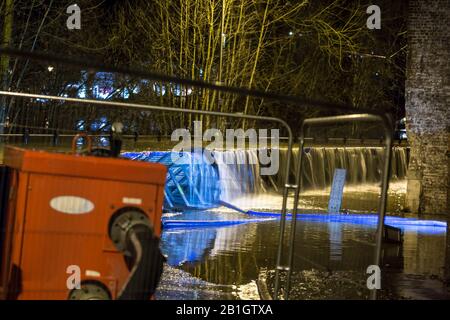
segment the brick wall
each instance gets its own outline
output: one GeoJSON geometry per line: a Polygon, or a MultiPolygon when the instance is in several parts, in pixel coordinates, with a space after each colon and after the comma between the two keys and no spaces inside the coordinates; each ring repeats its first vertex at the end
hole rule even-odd
{"type": "Polygon", "coordinates": [[[450,0],[409,0],[408,30],[408,57],[406,91],[406,104],[407,132],[411,150],[410,175],[418,177],[421,181],[421,194],[414,195],[420,198],[419,212],[443,214],[448,213],[449,174],[448,157],[450,119],[449,105],[450,101],[450,29],[449,25],[450,15],[450,0]]]}

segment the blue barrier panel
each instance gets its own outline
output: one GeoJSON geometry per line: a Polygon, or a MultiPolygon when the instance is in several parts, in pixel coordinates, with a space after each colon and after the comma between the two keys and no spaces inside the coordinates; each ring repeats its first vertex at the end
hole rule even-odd
{"type": "MultiPolygon", "coordinates": [[[[378,220],[378,215],[356,214],[297,214],[297,220],[320,221],[325,221],[357,224],[376,225],[378,220]]],[[[385,223],[402,229],[412,229],[409,227],[419,228],[417,227],[445,229],[447,227],[447,223],[442,221],[428,220],[419,220],[415,218],[409,218],[386,216],[385,219],[385,223]]],[[[265,212],[261,212],[249,210],[247,214],[252,216],[269,217],[281,217],[281,213],[265,212]]],[[[287,217],[291,217],[291,213],[287,213],[287,217]]]]}
{"type": "Polygon", "coordinates": [[[162,223],[164,229],[175,228],[192,228],[199,227],[197,228],[214,227],[219,227],[235,225],[247,223],[263,222],[268,221],[275,220],[273,219],[249,219],[227,220],[183,220],[163,220],[162,223]]]}
{"type": "Polygon", "coordinates": [[[219,174],[216,166],[208,162],[202,152],[181,152],[159,151],[152,151],[148,152],[126,152],[121,156],[134,160],[165,164],[168,169],[165,188],[165,194],[164,209],[169,210],[183,210],[196,209],[201,210],[213,208],[219,206],[220,192],[220,185],[219,174]]]}

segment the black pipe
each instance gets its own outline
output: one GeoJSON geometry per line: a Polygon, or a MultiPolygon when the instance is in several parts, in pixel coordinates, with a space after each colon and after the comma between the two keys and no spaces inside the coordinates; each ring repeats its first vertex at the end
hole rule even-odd
{"type": "Polygon", "coordinates": [[[133,207],[124,207],[115,212],[109,221],[109,235],[118,250],[124,254],[125,261],[130,271],[130,275],[120,291],[117,300],[149,300],[155,292],[160,280],[162,274],[165,258],[162,254],[159,247],[160,239],[154,233],[152,224],[145,213],[141,209],[133,207]]]}
{"type": "Polygon", "coordinates": [[[155,236],[150,227],[144,224],[138,224],[130,228],[127,233],[126,240],[126,251],[131,252],[131,257],[133,262],[129,278],[128,279],[118,296],[117,300],[149,300],[155,292],[160,280],[162,274],[163,268],[164,257],[161,253],[159,247],[159,238],[155,236]]]}

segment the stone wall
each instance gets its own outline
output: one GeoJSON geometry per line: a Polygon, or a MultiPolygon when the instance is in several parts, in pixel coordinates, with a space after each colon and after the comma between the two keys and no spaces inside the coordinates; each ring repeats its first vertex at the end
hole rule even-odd
{"type": "Polygon", "coordinates": [[[450,9],[450,0],[409,0],[408,27],[408,57],[406,91],[406,112],[407,122],[406,127],[411,150],[407,203],[412,211],[417,211],[421,213],[444,214],[448,213],[449,174],[448,157],[450,118],[449,106],[450,100],[450,33],[449,29],[450,9]]]}

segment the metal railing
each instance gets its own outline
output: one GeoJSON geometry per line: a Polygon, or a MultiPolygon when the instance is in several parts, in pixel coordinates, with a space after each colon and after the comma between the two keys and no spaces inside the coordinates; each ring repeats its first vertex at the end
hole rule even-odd
{"type": "MultiPolygon", "coordinates": [[[[247,115],[235,113],[218,112],[210,111],[183,109],[170,107],[129,103],[118,102],[99,100],[74,98],[35,94],[16,92],[4,91],[0,91],[0,96],[35,98],[73,102],[77,102],[83,104],[99,105],[113,107],[121,107],[134,108],[164,112],[178,112],[221,117],[246,119],[255,120],[274,122],[281,124],[288,131],[288,154],[292,154],[293,136],[290,126],[283,120],[278,118],[261,116],[247,115]]],[[[287,199],[289,190],[289,176],[291,161],[291,157],[288,157],[286,161],[285,188],[284,186],[283,195],[280,225],[279,243],[277,259],[277,265],[279,265],[282,257],[284,236],[286,227],[287,199]]]]}
{"type": "MultiPolygon", "coordinates": [[[[233,113],[186,109],[152,105],[118,102],[101,100],[85,99],[6,91],[0,91],[0,96],[49,99],[55,100],[120,108],[130,108],[151,110],[161,112],[170,112],[205,115],[210,116],[275,122],[286,128],[288,135],[288,152],[281,214],[276,273],[274,299],[278,299],[279,285],[279,271],[284,269],[288,271],[288,276],[284,295],[285,299],[289,299],[290,277],[292,270],[292,256],[294,249],[296,214],[300,190],[298,176],[296,184],[289,184],[289,176],[291,161],[293,138],[291,127],[283,120],[279,118],[251,115],[239,113],[233,113]],[[290,245],[288,263],[288,267],[283,267],[282,262],[284,250],[284,240],[286,231],[287,205],[288,192],[291,188],[295,189],[292,225],[289,241],[290,245]]],[[[219,84],[150,72],[141,69],[117,67],[89,60],[83,60],[67,57],[58,56],[45,53],[28,52],[10,48],[0,48],[0,53],[20,58],[53,63],[59,63],[68,66],[83,68],[95,71],[111,72],[138,77],[145,79],[174,83],[223,92],[293,104],[300,107],[308,107],[312,106],[327,111],[343,113],[352,113],[356,110],[350,106],[314,100],[288,95],[284,95],[265,91],[220,85],[219,84]]],[[[338,122],[356,120],[362,120],[361,115],[347,115],[340,116],[305,120],[302,124],[302,133],[305,126],[323,123],[338,122]]],[[[368,113],[363,116],[369,119],[389,119],[383,111],[364,108],[359,108],[358,111],[368,113]]],[[[383,183],[383,194],[380,201],[380,216],[378,225],[383,227],[383,222],[386,204],[387,183],[383,183]]],[[[388,120],[383,120],[386,132],[392,133],[392,129],[388,129],[388,120]]],[[[385,173],[383,177],[387,180],[389,165],[385,165],[385,173]]],[[[390,148],[393,139],[389,138],[389,142],[386,146],[390,148]]],[[[379,261],[379,249],[377,249],[376,261],[379,261]]],[[[377,234],[381,234],[383,228],[379,227],[377,234]]],[[[390,156],[390,149],[387,154],[387,160],[390,156]]],[[[302,169],[299,162],[298,170],[302,169]]],[[[300,158],[302,152],[298,152],[300,158]]],[[[379,242],[377,236],[377,247],[379,242]]]]}
{"type": "MultiPolygon", "coordinates": [[[[384,146],[384,139],[344,138],[334,138],[322,139],[310,138],[304,137],[305,146],[361,146],[365,147],[378,146],[384,146]]],[[[17,137],[24,137],[25,135],[31,138],[34,137],[43,138],[64,137],[68,138],[76,136],[80,132],[86,132],[81,130],[80,130],[72,134],[65,134],[57,132],[59,129],[46,129],[49,131],[54,131],[54,133],[0,133],[0,138],[17,137]]],[[[167,135],[144,135],[124,134],[121,136],[125,139],[134,139],[138,140],[153,139],[159,139],[162,141],[170,141],[171,136],[167,135]]],[[[404,139],[392,139],[392,146],[398,146],[409,147],[408,140],[404,139]]],[[[103,133],[97,133],[93,132],[87,134],[91,137],[110,137],[110,134],[103,130],[103,133]]],[[[288,141],[289,137],[278,137],[278,140],[283,141],[288,141]]],[[[267,139],[274,139],[270,137],[260,137],[267,139]]]]}

